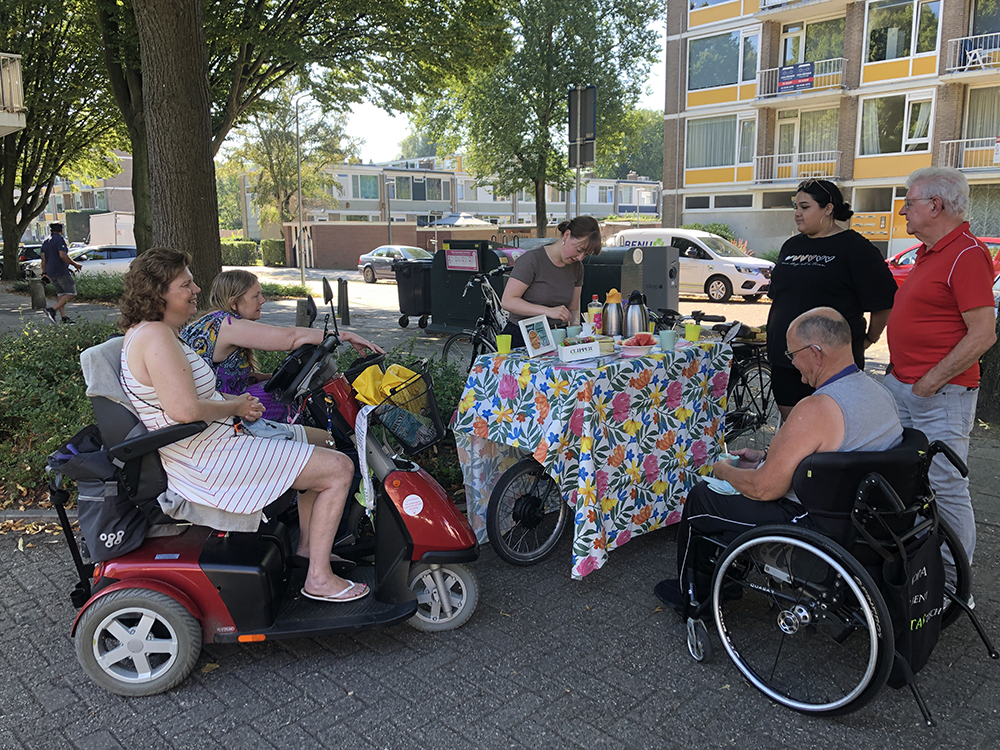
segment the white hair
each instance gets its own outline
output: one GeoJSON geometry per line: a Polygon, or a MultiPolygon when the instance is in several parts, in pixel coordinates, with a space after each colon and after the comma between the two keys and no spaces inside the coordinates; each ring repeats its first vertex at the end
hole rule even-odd
{"type": "Polygon", "coordinates": [[[926,167],[914,171],[905,182],[908,190],[919,183],[923,198],[929,198],[938,197],[942,202],[944,211],[953,217],[962,220],[966,219],[968,212],[970,200],[970,192],[967,179],[958,169],[951,167],[926,167]]]}

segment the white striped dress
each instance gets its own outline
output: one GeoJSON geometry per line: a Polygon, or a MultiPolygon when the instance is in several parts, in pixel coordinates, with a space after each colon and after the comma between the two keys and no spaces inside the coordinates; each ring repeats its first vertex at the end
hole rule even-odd
{"type": "MultiPolygon", "coordinates": [[[[206,505],[237,513],[254,513],[285,492],[305,466],[314,448],[307,443],[304,428],[294,425],[295,440],[262,439],[243,434],[237,436],[230,420],[228,424],[213,421],[203,432],[161,448],[159,452],[168,480],[168,487],[190,502],[206,505]]],[[[121,371],[128,396],[146,427],[152,430],[175,424],[162,410],[154,389],[139,382],[130,373],[126,360],[131,337],[122,349],[121,371]]],[[[185,343],[180,342],[192,370],[199,399],[224,400],[215,387],[216,375],[199,355],[185,343]]]]}

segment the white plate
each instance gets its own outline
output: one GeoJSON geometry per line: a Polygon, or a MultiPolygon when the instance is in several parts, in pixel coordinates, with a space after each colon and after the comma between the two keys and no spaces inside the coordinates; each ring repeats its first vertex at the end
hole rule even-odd
{"type": "Polygon", "coordinates": [[[622,345],[620,348],[622,356],[629,357],[639,357],[648,355],[655,345],[641,346],[628,346],[622,345]]]}

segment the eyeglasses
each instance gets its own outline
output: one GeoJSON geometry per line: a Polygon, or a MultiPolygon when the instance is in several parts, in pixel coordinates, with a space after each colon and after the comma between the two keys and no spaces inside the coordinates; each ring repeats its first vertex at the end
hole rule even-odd
{"type": "Polygon", "coordinates": [[[824,186],[820,180],[812,178],[798,184],[797,191],[801,192],[814,185],[818,186],[832,201],[833,197],[829,190],[824,186]]]}
{"type": "Polygon", "coordinates": [[[798,349],[790,351],[786,350],[784,353],[790,362],[794,362],[794,358],[796,354],[807,349],[813,348],[821,354],[825,354],[824,353],[820,346],[815,344],[810,344],[798,349]]]}
{"type": "Polygon", "coordinates": [[[918,201],[930,201],[934,200],[934,196],[929,198],[908,198],[904,199],[903,203],[903,207],[907,209],[911,208],[913,204],[918,201]]]}

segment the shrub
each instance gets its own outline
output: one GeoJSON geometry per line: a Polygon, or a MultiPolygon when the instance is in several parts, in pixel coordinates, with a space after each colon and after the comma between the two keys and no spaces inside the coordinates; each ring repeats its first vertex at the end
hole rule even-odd
{"type": "Polygon", "coordinates": [[[116,331],[112,325],[93,323],[81,320],[74,326],[27,328],[20,334],[0,335],[0,439],[0,474],[4,497],[0,497],[0,507],[7,499],[16,499],[24,488],[30,489],[45,483],[44,469],[47,456],[82,427],[94,421],[79,362],[80,351],[106,340],[116,331]]]}
{"type": "Polygon", "coordinates": [[[766,252],[762,253],[756,256],[762,259],[777,263],[778,261],[780,250],[771,250],[766,252]]]}
{"type": "Polygon", "coordinates": [[[265,239],[261,241],[261,252],[264,266],[285,266],[285,243],[283,239],[265,239]]]}
{"type": "Polygon", "coordinates": [[[248,240],[224,240],[221,242],[222,260],[222,265],[227,266],[246,266],[257,265],[260,258],[260,254],[258,246],[256,242],[248,240]]]}
{"type": "MultiPolygon", "coordinates": [[[[77,290],[76,301],[85,302],[105,302],[116,303],[121,297],[124,291],[122,274],[112,273],[78,275],[75,279],[77,290]]],[[[12,283],[11,288],[13,292],[30,293],[30,280],[20,280],[12,283]]],[[[56,294],[55,288],[50,284],[45,286],[46,297],[54,298],[56,294]]]]}
{"type": "Polygon", "coordinates": [[[680,228],[698,231],[705,231],[719,236],[732,242],[736,242],[737,237],[728,225],[717,222],[705,224],[695,223],[682,225],[680,228]]]}

